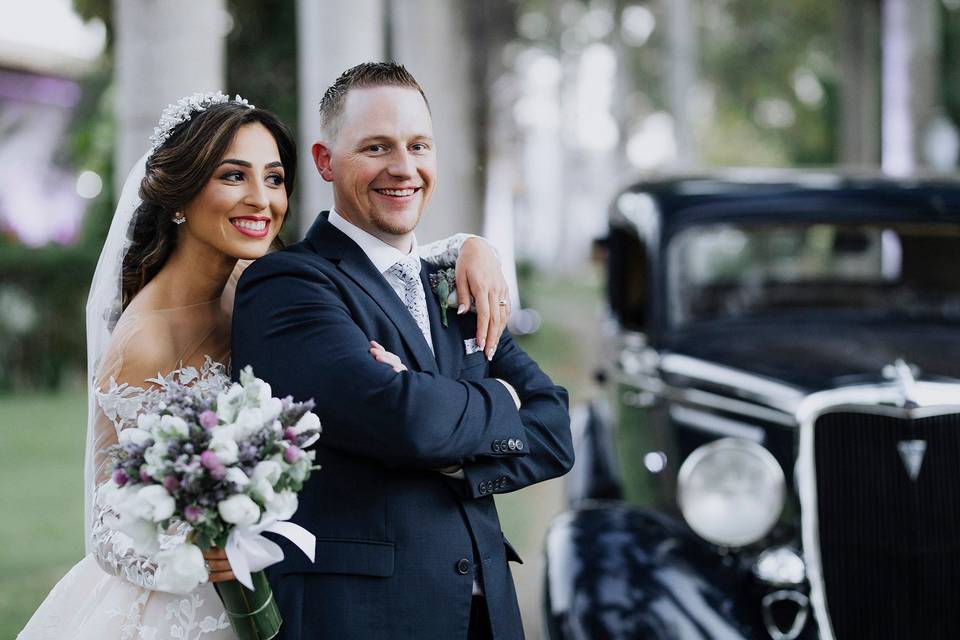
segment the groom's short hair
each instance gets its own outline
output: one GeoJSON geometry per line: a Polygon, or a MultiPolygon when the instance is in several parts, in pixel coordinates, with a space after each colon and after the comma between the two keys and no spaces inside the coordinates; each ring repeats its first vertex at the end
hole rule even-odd
{"type": "Polygon", "coordinates": [[[326,91],[321,101],[319,110],[321,129],[331,142],[338,134],[340,118],[342,114],[347,93],[352,89],[368,88],[388,86],[416,89],[423,98],[429,111],[429,103],[422,88],[412,74],[401,64],[390,62],[365,62],[344,71],[326,91]]]}

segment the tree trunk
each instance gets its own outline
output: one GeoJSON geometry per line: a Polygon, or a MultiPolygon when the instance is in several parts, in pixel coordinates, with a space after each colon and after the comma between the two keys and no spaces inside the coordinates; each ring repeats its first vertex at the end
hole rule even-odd
{"type": "Polygon", "coordinates": [[[879,106],[880,0],[844,0],[840,6],[839,44],[841,76],[840,81],[840,116],[839,157],[841,164],[851,166],[878,166],[880,157],[880,111],[879,106]]]}
{"type": "Polygon", "coordinates": [[[690,0],[664,0],[668,19],[669,58],[668,89],[670,108],[677,147],[677,162],[680,167],[687,168],[696,164],[697,158],[693,122],[691,115],[691,97],[696,80],[697,56],[695,29],[695,22],[691,15],[690,0]]]}
{"type": "Polygon", "coordinates": [[[118,128],[114,183],[118,194],[132,165],[150,146],[149,138],[158,122],[161,110],[181,97],[195,93],[224,89],[224,53],[228,19],[223,0],[143,0],[136,2],[113,0],[116,39],[115,48],[116,113],[118,128]]]}

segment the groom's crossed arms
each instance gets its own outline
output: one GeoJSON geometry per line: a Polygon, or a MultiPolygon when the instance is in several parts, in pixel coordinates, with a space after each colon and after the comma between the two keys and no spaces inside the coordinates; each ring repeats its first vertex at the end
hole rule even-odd
{"type": "Polygon", "coordinates": [[[462,464],[469,497],[513,490],[566,473],[573,464],[566,391],[552,382],[505,331],[484,379],[455,379],[431,372],[413,371],[399,373],[369,356],[369,338],[375,338],[397,354],[404,348],[399,334],[374,301],[330,261],[299,247],[258,260],[244,275],[239,285],[233,331],[233,363],[235,370],[252,363],[255,373],[283,393],[301,399],[313,397],[323,422],[322,445],[393,465],[427,470],[462,464]],[[519,412],[507,389],[496,378],[504,379],[515,388],[522,404],[519,412]]]}

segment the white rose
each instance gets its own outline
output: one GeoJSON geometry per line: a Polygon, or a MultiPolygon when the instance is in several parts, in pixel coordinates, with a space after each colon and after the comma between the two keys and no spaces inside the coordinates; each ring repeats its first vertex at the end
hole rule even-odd
{"type": "Polygon", "coordinates": [[[261,409],[263,416],[263,424],[273,423],[281,415],[283,408],[282,401],[277,398],[269,397],[266,401],[262,403],[261,409]]]}
{"type": "Polygon", "coordinates": [[[217,402],[217,415],[225,422],[233,422],[242,401],[244,390],[239,384],[234,383],[231,387],[224,392],[218,393],[217,402]]]}
{"type": "Polygon", "coordinates": [[[263,460],[256,465],[251,476],[251,480],[266,480],[271,486],[277,483],[281,478],[283,471],[283,466],[279,461],[273,460],[263,460]]]}
{"type": "Polygon", "coordinates": [[[294,432],[299,435],[305,431],[313,429],[317,430],[321,430],[321,424],[318,416],[312,412],[306,412],[293,427],[294,432]]]}
{"type": "Polygon", "coordinates": [[[138,428],[142,429],[146,431],[151,431],[160,424],[160,416],[157,414],[142,414],[138,416],[137,421],[138,428]]]}
{"type": "Polygon", "coordinates": [[[225,465],[230,465],[236,463],[238,459],[239,450],[237,442],[228,434],[216,435],[212,438],[208,446],[209,450],[216,454],[219,461],[225,465]]]}
{"type": "Polygon", "coordinates": [[[161,433],[169,437],[181,439],[185,439],[189,437],[189,429],[186,422],[182,419],[175,416],[165,415],[160,418],[160,425],[159,429],[161,433]]]}
{"type": "Polygon", "coordinates": [[[292,491],[283,491],[275,494],[273,498],[266,503],[267,514],[279,520],[288,520],[294,515],[298,507],[298,501],[297,494],[292,491]]]}
{"type": "Polygon", "coordinates": [[[237,439],[242,440],[247,438],[261,429],[265,423],[261,410],[258,408],[244,408],[239,411],[234,422],[237,432],[237,439]]]}
{"type": "Polygon", "coordinates": [[[249,492],[263,503],[266,503],[273,499],[275,495],[275,491],[272,485],[265,479],[261,478],[257,479],[252,479],[249,492]]]}
{"type": "Polygon", "coordinates": [[[148,520],[123,513],[113,525],[114,528],[130,537],[135,551],[143,555],[151,555],[156,552],[159,547],[159,534],[157,525],[148,520]]]}
{"type": "Polygon", "coordinates": [[[204,558],[200,549],[196,546],[188,543],[184,543],[160,552],[156,556],[157,563],[156,586],[158,590],[176,594],[188,594],[208,579],[204,558]]]}
{"type": "Polygon", "coordinates": [[[148,441],[153,439],[152,434],[146,430],[136,427],[130,427],[120,431],[119,436],[119,444],[125,444],[132,443],[138,446],[142,446],[148,441]]]}
{"type": "Polygon", "coordinates": [[[248,526],[256,523],[260,517],[260,510],[256,503],[249,497],[243,494],[236,494],[218,503],[218,510],[221,517],[225,522],[241,526],[248,526]]]}
{"type": "Polygon", "coordinates": [[[156,477],[162,473],[166,466],[167,462],[166,458],[167,452],[167,447],[165,442],[159,441],[147,448],[144,452],[145,469],[146,473],[152,477],[156,477]]]}
{"type": "Polygon", "coordinates": [[[258,392],[257,398],[259,406],[264,407],[272,398],[272,390],[270,385],[266,382],[258,378],[256,380],[256,388],[258,392]]]}
{"type": "Polygon", "coordinates": [[[175,510],[176,505],[174,500],[163,486],[157,485],[149,485],[139,489],[134,496],[127,500],[125,506],[128,513],[136,517],[155,522],[161,522],[171,517],[175,510]]]}
{"type": "Polygon", "coordinates": [[[228,482],[235,484],[238,488],[242,489],[250,484],[250,479],[239,467],[231,467],[227,469],[224,479],[228,482]]]}

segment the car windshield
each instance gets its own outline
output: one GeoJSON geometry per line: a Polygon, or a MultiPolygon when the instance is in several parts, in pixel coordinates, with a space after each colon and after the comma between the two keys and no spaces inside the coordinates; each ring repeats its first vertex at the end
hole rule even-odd
{"type": "Polygon", "coordinates": [[[957,274],[957,262],[960,258],[960,224],[879,223],[875,224],[750,223],[700,225],[680,231],[672,240],[668,252],[669,311],[671,324],[676,327],[707,320],[747,318],[790,312],[836,310],[859,312],[873,316],[899,315],[938,319],[960,320],[960,278],[957,274]]]}

